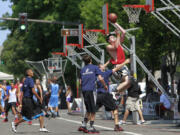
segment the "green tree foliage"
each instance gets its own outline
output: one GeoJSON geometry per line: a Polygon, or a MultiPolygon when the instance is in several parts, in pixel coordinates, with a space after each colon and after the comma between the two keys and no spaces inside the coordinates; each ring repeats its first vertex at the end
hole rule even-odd
{"type": "MultiPolygon", "coordinates": [[[[136,27],[140,29],[130,33],[136,36],[136,51],[141,60],[147,64],[149,69],[153,72],[160,68],[161,60],[162,55],[167,55],[173,52],[178,53],[180,49],[179,46],[179,39],[155,17],[150,13],[148,14],[141,10],[140,23],[136,24],[129,24],[127,15],[125,11],[123,10],[122,5],[131,4],[144,4],[145,0],[26,0],[11,0],[13,3],[12,9],[13,13],[11,17],[18,17],[18,14],[22,12],[28,12],[28,18],[37,19],[59,21],[80,22],[84,24],[86,29],[102,29],[102,7],[105,3],[109,3],[109,12],[113,12],[117,14],[118,18],[117,22],[125,29],[136,27]]],[[[62,39],[60,33],[61,25],[53,24],[32,23],[28,23],[28,32],[24,33],[20,33],[19,30],[18,22],[6,21],[0,24],[1,28],[8,28],[11,30],[11,34],[9,35],[7,40],[4,44],[4,48],[2,58],[5,64],[9,71],[18,75],[22,73],[22,71],[25,67],[24,59],[33,60],[41,60],[50,57],[50,52],[55,51],[62,51],[63,44],[62,39]]],[[[173,14],[168,11],[164,11],[163,14],[170,20],[179,28],[179,19],[173,14]]],[[[67,71],[68,71],[67,76],[74,73],[71,69],[72,65],[68,62],[67,71]]],[[[160,1],[155,1],[155,7],[165,7],[160,1]]],[[[99,42],[105,42],[105,37],[100,35],[99,42]]],[[[126,39],[124,43],[129,47],[130,42],[126,39]]],[[[179,4],[179,0],[172,0],[175,4],[179,4]]],[[[110,32],[115,29],[110,25],[110,32]]],[[[179,59],[179,55],[176,55],[178,61],[179,59]]],[[[5,16],[9,16],[7,13],[5,16]]],[[[139,68],[137,69],[141,72],[139,68]]],[[[105,57],[109,57],[108,55],[105,57]]]]}

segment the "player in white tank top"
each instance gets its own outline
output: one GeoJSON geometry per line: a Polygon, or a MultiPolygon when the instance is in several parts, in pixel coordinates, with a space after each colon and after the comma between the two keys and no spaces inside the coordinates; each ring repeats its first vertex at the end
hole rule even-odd
{"type": "Polygon", "coordinates": [[[16,104],[17,100],[16,91],[18,89],[14,88],[11,88],[13,89],[9,90],[9,98],[8,103],[12,103],[15,102],[16,104]]]}
{"type": "Polygon", "coordinates": [[[15,121],[19,120],[18,119],[17,113],[16,110],[17,94],[18,90],[17,92],[17,88],[15,88],[14,83],[11,83],[11,88],[8,92],[8,104],[6,108],[5,109],[6,114],[5,112],[6,119],[5,117],[4,122],[7,122],[8,120],[8,113],[10,109],[11,109],[15,117],[15,121]]]}

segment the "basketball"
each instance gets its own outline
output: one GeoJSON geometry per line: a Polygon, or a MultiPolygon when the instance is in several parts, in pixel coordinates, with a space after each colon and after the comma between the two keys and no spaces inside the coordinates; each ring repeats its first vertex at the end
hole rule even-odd
{"type": "Polygon", "coordinates": [[[114,13],[110,13],[108,17],[109,21],[113,23],[115,23],[117,20],[117,15],[114,13]]]}

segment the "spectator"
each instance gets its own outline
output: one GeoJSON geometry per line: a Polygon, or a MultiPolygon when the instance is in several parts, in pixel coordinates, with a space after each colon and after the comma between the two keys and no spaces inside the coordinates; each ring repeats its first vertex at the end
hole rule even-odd
{"type": "Polygon", "coordinates": [[[71,86],[69,86],[67,87],[66,96],[66,104],[67,102],[68,113],[71,113],[71,107],[72,97],[72,93],[71,86]]]}
{"type": "Polygon", "coordinates": [[[163,118],[164,114],[165,111],[170,110],[171,105],[170,102],[164,94],[159,90],[158,89],[158,93],[160,96],[160,104],[156,105],[155,110],[156,110],[156,114],[161,118],[163,118]]]}
{"type": "Polygon", "coordinates": [[[0,85],[0,109],[1,113],[0,117],[3,118],[5,118],[4,103],[4,93],[5,93],[3,88],[1,83],[0,85]]]}
{"type": "Polygon", "coordinates": [[[119,124],[126,124],[126,120],[129,114],[129,111],[138,111],[141,121],[140,123],[135,123],[138,124],[144,124],[145,122],[145,120],[144,120],[142,112],[140,108],[139,101],[139,96],[141,93],[141,91],[137,81],[135,80],[133,76],[131,76],[130,79],[130,84],[127,90],[128,92],[128,96],[126,102],[126,108],[123,120],[120,121],[119,124]]]}
{"type": "MultiPolygon", "coordinates": [[[[179,98],[178,103],[178,111],[180,114],[180,78],[177,85],[177,93],[179,98]]],[[[180,123],[176,126],[179,127],[180,127],[180,123]]]]}

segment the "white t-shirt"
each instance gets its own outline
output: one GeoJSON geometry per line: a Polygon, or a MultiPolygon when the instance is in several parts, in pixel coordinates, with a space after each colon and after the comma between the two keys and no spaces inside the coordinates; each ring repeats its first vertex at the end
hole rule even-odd
{"type": "Polygon", "coordinates": [[[16,93],[16,89],[12,89],[14,90],[9,90],[9,98],[8,103],[17,102],[16,93]]]}
{"type": "Polygon", "coordinates": [[[169,101],[165,95],[163,94],[161,94],[160,99],[160,103],[164,103],[163,104],[166,109],[170,109],[171,105],[169,101]]]}

